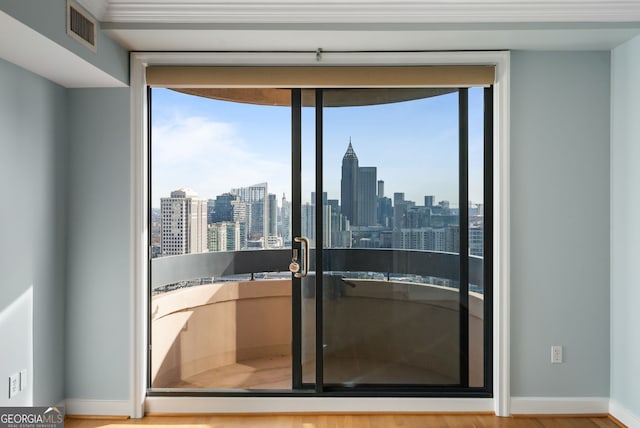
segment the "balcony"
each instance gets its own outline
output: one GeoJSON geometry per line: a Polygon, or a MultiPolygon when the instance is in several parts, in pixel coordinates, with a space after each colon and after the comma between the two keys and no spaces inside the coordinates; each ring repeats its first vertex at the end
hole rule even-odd
{"type": "MultiPolygon", "coordinates": [[[[292,286],[289,273],[269,276],[263,273],[280,271],[290,263],[290,249],[208,253],[153,259],[151,275],[153,292],[151,300],[151,380],[153,388],[220,389],[291,389],[292,286]],[[157,292],[169,285],[200,278],[214,278],[212,283],[182,287],[169,291],[157,292]]],[[[324,382],[332,384],[451,385],[459,382],[459,304],[457,287],[459,259],[456,254],[405,250],[330,249],[324,251],[325,265],[332,269],[324,275],[324,382]],[[400,272],[412,272],[410,277],[400,272]]],[[[482,258],[470,257],[470,281],[478,291],[469,292],[469,386],[483,386],[483,329],[482,258]]],[[[313,383],[315,348],[315,293],[312,274],[301,283],[303,380],[313,383]]]]}

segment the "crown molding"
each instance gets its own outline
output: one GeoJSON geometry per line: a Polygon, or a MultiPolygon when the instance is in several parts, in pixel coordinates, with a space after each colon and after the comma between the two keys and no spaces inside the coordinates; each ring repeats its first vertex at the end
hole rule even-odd
{"type": "Polygon", "coordinates": [[[104,21],[106,14],[108,6],[108,0],[74,0],[78,3],[85,9],[94,17],[100,21],[104,21]]]}
{"type": "Polygon", "coordinates": [[[601,22],[640,22],[640,2],[633,0],[590,1],[586,0],[543,1],[535,0],[491,0],[383,1],[368,0],[328,1],[257,0],[238,2],[230,0],[197,0],[168,2],[160,0],[80,0],[103,21],[114,22],[159,23],[400,23],[474,23],[601,22]]]}

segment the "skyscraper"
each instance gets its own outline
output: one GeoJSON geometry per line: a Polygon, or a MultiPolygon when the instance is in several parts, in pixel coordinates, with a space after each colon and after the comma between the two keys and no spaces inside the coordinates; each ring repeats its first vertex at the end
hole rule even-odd
{"type": "Polygon", "coordinates": [[[379,198],[383,198],[385,196],[384,193],[384,181],[382,180],[378,180],[377,185],[377,195],[379,198]]]}
{"type": "Polygon", "coordinates": [[[224,193],[217,196],[213,208],[213,214],[212,223],[227,221],[233,221],[233,209],[231,203],[237,197],[229,193],[224,193]]]}
{"type": "Polygon", "coordinates": [[[210,252],[225,251],[238,251],[246,247],[246,243],[245,224],[238,222],[220,222],[209,225],[208,232],[208,248],[210,252]]]}
{"type": "Polygon", "coordinates": [[[170,197],[161,198],[161,255],[176,255],[207,252],[207,200],[199,198],[197,194],[191,190],[185,188],[171,192],[170,197]]]}
{"type": "Polygon", "coordinates": [[[301,234],[309,239],[310,239],[312,246],[315,245],[315,205],[306,203],[301,205],[301,234]]]}
{"type": "Polygon", "coordinates": [[[215,208],[215,200],[213,199],[208,199],[207,202],[207,224],[211,224],[215,222],[214,218],[215,208]]]}
{"type": "Polygon", "coordinates": [[[291,241],[291,204],[286,199],[285,195],[283,194],[281,205],[281,235],[285,244],[291,241]]]}
{"type": "Polygon", "coordinates": [[[377,224],[377,168],[375,167],[359,167],[358,172],[356,202],[357,206],[356,217],[358,226],[373,226],[377,224]]]}
{"type": "Polygon", "coordinates": [[[424,196],[424,205],[429,208],[433,206],[434,205],[435,197],[436,196],[430,195],[426,196],[424,196]]]}
{"type": "Polygon", "coordinates": [[[348,218],[351,224],[356,224],[357,216],[357,196],[358,186],[357,184],[359,173],[358,159],[350,141],[346,152],[342,160],[341,187],[341,211],[344,216],[348,218]]]}
{"type": "Polygon", "coordinates": [[[275,194],[268,194],[268,198],[267,221],[267,231],[266,236],[273,237],[278,236],[277,225],[277,202],[275,194]]]}
{"type": "Polygon", "coordinates": [[[241,188],[232,189],[231,194],[235,195],[240,201],[245,203],[248,209],[247,216],[247,235],[249,240],[256,240],[263,238],[267,235],[268,227],[267,221],[268,217],[267,197],[268,199],[267,183],[261,183],[250,186],[241,188]]]}

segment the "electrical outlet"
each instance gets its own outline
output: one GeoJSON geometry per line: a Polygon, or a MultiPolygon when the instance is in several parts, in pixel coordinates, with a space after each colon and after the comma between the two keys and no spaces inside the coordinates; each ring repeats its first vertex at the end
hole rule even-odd
{"type": "Polygon", "coordinates": [[[551,363],[557,364],[558,363],[562,363],[563,361],[563,353],[562,346],[556,345],[555,345],[551,347],[551,363]]]}
{"type": "Polygon", "coordinates": [[[10,399],[17,395],[19,393],[20,389],[20,377],[19,372],[15,374],[10,376],[9,379],[9,397],[10,399]]]}
{"type": "Polygon", "coordinates": [[[20,371],[20,391],[22,391],[27,388],[27,382],[28,380],[27,375],[27,371],[28,370],[24,369],[20,371]]]}

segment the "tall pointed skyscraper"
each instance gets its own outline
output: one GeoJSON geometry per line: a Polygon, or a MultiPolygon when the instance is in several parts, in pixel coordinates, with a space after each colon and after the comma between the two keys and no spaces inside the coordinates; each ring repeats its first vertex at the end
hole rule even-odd
{"type": "Polygon", "coordinates": [[[350,138],[348,147],[342,161],[341,190],[341,210],[343,215],[347,217],[352,224],[356,224],[357,218],[357,198],[359,169],[357,156],[352,146],[350,138]]]}

